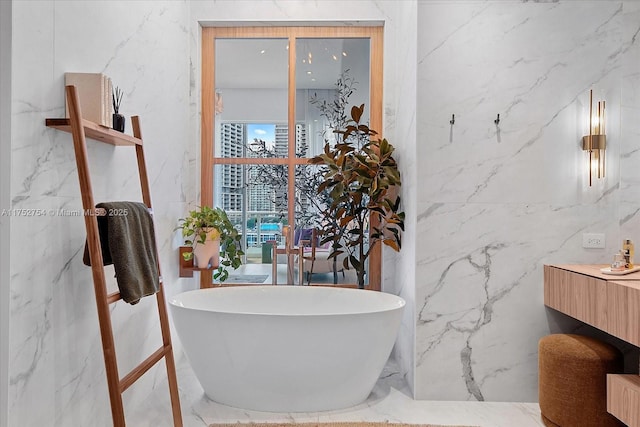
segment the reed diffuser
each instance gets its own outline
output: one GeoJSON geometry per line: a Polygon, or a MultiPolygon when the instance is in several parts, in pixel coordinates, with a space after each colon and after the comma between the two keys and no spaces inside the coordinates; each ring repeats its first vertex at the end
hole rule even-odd
{"type": "Polygon", "coordinates": [[[119,113],[121,102],[123,94],[123,91],[117,87],[115,87],[112,93],[112,99],[114,112],[113,117],[113,129],[124,133],[125,127],[125,117],[119,113]]]}

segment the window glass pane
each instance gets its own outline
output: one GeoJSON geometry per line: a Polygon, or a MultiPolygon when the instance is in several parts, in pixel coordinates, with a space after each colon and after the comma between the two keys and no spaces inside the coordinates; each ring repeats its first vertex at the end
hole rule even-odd
{"type": "MultiPolygon", "coordinates": [[[[331,253],[331,242],[323,242],[323,237],[321,231],[324,225],[335,220],[322,214],[331,201],[328,190],[318,193],[317,188],[322,179],[323,168],[315,165],[297,165],[295,175],[296,205],[295,209],[296,221],[296,235],[307,235],[307,240],[312,241],[309,237],[309,230],[314,229],[318,237],[314,245],[315,247],[313,251],[308,247],[304,249],[303,275],[305,283],[333,283],[337,284],[350,283],[356,283],[357,279],[354,270],[345,270],[343,264],[347,251],[343,254],[331,259],[327,256],[331,253]]],[[[364,250],[368,250],[367,237],[369,233],[367,229],[365,233],[365,241],[364,250]]],[[[368,277],[365,275],[365,283],[368,283],[368,277]]],[[[299,240],[296,244],[300,244],[299,240]]]]}
{"type": "Polygon", "coordinates": [[[322,179],[322,171],[321,167],[313,165],[297,165],[295,171],[295,223],[296,229],[301,228],[310,228],[319,227],[322,221],[322,212],[329,201],[327,191],[318,194],[317,189],[322,179]]]}
{"type": "MultiPolygon", "coordinates": [[[[369,123],[370,53],[370,40],[363,38],[335,39],[302,38],[296,40],[296,126],[304,126],[307,140],[304,152],[300,157],[312,157],[322,152],[326,143],[335,144],[338,137],[334,130],[345,128],[349,119],[352,105],[366,104],[361,123],[369,123]]],[[[321,213],[331,201],[328,190],[318,195],[316,190],[322,179],[322,170],[316,167],[302,165],[296,168],[295,180],[296,194],[296,228],[321,228],[336,220],[321,213]]],[[[344,252],[335,259],[329,259],[330,243],[320,244],[315,248],[314,255],[308,253],[306,258],[313,258],[313,263],[305,259],[304,268],[305,281],[313,283],[356,283],[354,270],[343,270],[343,260],[350,250],[354,250],[356,257],[359,247],[349,246],[343,241],[344,252]]],[[[368,248],[366,242],[369,231],[365,230],[365,252],[368,248]]],[[[345,233],[347,237],[355,235],[345,233]]],[[[368,282],[368,274],[364,278],[368,282]]]]}
{"type": "Polygon", "coordinates": [[[285,122],[276,124],[270,123],[232,123],[224,122],[218,124],[219,133],[218,131],[216,157],[227,158],[286,158],[288,155],[288,128],[285,122]]]}
{"type": "Polygon", "coordinates": [[[325,140],[334,141],[335,136],[332,130],[343,127],[350,114],[351,106],[365,104],[363,123],[368,123],[369,111],[370,65],[370,39],[356,38],[343,39],[339,38],[317,39],[302,38],[296,40],[296,123],[304,127],[307,137],[307,148],[303,157],[312,157],[322,152],[325,140]]]}
{"type": "MultiPolygon", "coordinates": [[[[215,66],[204,73],[214,78],[214,102],[205,104],[203,112],[214,124],[203,133],[203,142],[213,145],[213,205],[224,209],[242,236],[242,245],[246,255],[241,268],[231,273],[228,283],[272,283],[271,272],[277,271],[278,283],[299,282],[302,276],[314,283],[357,283],[354,270],[343,271],[343,254],[336,261],[327,259],[330,251],[326,244],[314,244],[315,256],[309,246],[300,256],[299,247],[303,230],[322,230],[331,219],[322,214],[329,202],[328,194],[317,194],[316,190],[322,179],[320,167],[306,164],[293,165],[321,153],[326,143],[335,144],[337,135],[333,132],[346,126],[352,106],[366,104],[362,123],[369,123],[371,41],[364,31],[359,38],[300,38],[296,31],[296,64],[289,64],[289,38],[256,38],[260,32],[227,32],[220,30],[214,38],[214,61],[202,61],[215,66]],[[295,102],[289,106],[289,65],[295,66],[296,74],[295,102]],[[296,255],[286,255],[284,234],[288,224],[296,255]],[[273,264],[273,242],[279,247],[278,264],[273,264]],[[295,186],[295,197],[288,201],[288,186],[295,186]],[[289,123],[289,108],[294,108],[294,124],[289,123]],[[258,274],[269,276],[266,280],[251,277],[258,274]],[[245,34],[255,38],[229,38],[245,34]],[[287,160],[290,154],[298,160],[287,160]],[[295,215],[288,219],[288,212],[295,215]]],[[[302,30],[299,34],[317,34],[302,30]]]]}
{"type": "Polygon", "coordinates": [[[215,39],[215,132],[214,157],[286,157],[287,153],[288,85],[288,39],[215,39]],[[270,146],[278,146],[279,150],[260,150],[259,145],[270,146]]]}
{"type": "Polygon", "coordinates": [[[219,164],[214,166],[214,206],[222,208],[227,214],[230,220],[242,235],[242,244],[246,254],[246,263],[270,263],[270,258],[263,257],[262,250],[263,244],[269,241],[274,240],[283,245],[282,227],[288,224],[287,211],[287,165],[223,165],[219,164]]]}

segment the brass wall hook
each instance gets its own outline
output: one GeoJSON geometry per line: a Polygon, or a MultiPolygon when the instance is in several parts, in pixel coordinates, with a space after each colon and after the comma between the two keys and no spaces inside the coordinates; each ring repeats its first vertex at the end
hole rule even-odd
{"type": "Polygon", "coordinates": [[[452,117],[450,121],[449,120],[450,125],[454,125],[455,123],[455,114],[452,114],[452,117]]]}
{"type": "Polygon", "coordinates": [[[494,122],[497,126],[500,122],[500,115],[498,112],[497,117],[494,121],[494,122]]]}

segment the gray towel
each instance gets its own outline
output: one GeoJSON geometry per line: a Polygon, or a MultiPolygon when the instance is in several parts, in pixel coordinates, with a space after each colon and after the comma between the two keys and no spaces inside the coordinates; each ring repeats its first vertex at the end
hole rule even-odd
{"type": "MultiPolygon", "coordinates": [[[[107,215],[97,217],[104,266],[113,264],[117,282],[122,299],[127,303],[136,304],[142,297],[155,294],[159,289],[159,279],[157,253],[153,221],[148,209],[143,203],[135,202],[110,202],[97,204],[96,207],[106,209],[107,215]]],[[[84,264],[91,265],[87,243],[85,249],[83,260],[84,264]]]]}

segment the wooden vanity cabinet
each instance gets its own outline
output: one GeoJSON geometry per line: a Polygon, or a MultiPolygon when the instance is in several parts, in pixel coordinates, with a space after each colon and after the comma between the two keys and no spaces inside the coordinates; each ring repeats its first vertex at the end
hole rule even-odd
{"type": "MultiPolygon", "coordinates": [[[[623,275],[605,275],[599,270],[606,265],[544,265],[544,301],[545,305],[610,334],[634,345],[640,347],[640,272],[623,275]]],[[[632,374],[608,374],[607,379],[607,411],[629,426],[640,427],[640,376],[632,374]]]]}

